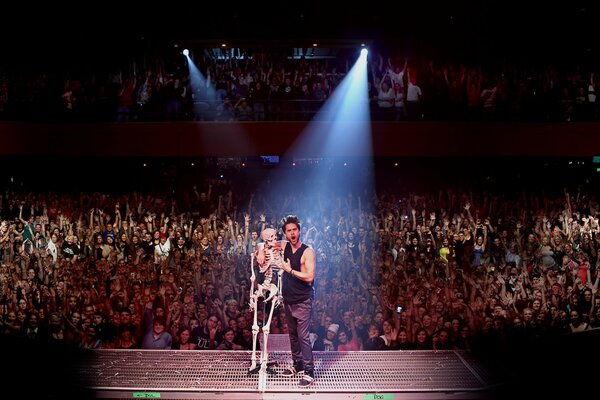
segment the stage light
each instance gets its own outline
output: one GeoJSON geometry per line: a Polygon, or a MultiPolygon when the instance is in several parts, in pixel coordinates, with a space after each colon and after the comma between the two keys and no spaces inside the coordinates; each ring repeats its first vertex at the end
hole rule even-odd
{"type": "MultiPolygon", "coordinates": [[[[368,85],[367,57],[362,54],[320,108],[301,134],[283,155],[284,159],[292,159],[296,161],[291,164],[291,169],[296,169],[289,183],[285,178],[275,181],[266,181],[259,190],[266,196],[276,198],[279,194],[289,192],[297,174],[311,183],[311,190],[319,194],[321,200],[325,202],[333,202],[340,193],[351,193],[370,198],[373,192],[373,159],[362,155],[371,154],[372,142],[370,124],[368,85]]],[[[284,175],[286,169],[279,169],[284,175]]]]}
{"type": "Polygon", "coordinates": [[[189,55],[189,51],[188,49],[184,49],[183,51],[183,55],[187,57],[189,55]]]}
{"type": "Polygon", "coordinates": [[[360,54],[361,52],[361,56],[365,56],[365,58],[368,54],[368,49],[364,48],[362,48],[360,54]]]}

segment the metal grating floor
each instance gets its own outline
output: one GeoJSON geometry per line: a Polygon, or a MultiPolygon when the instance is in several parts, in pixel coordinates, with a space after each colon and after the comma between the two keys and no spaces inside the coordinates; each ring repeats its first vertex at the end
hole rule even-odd
{"type": "MultiPolygon", "coordinates": [[[[275,398],[285,398],[285,393],[359,394],[362,399],[365,393],[394,393],[396,398],[403,393],[411,393],[414,399],[416,393],[431,394],[422,398],[450,397],[460,393],[463,398],[482,398],[490,386],[494,384],[481,364],[459,352],[453,351],[364,351],[360,352],[314,352],[315,362],[315,380],[309,388],[298,387],[298,377],[290,377],[274,374],[267,375],[264,393],[280,393],[275,398]],[[443,392],[443,396],[433,394],[443,392]]],[[[94,358],[79,367],[79,375],[84,385],[98,391],[102,397],[116,397],[132,398],[131,392],[144,392],[137,397],[144,397],[143,393],[160,392],[163,398],[187,398],[192,393],[199,394],[193,398],[211,398],[199,396],[203,393],[216,393],[233,395],[238,394],[259,392],[259,374],[249,374],[251,351],[166,351],[144,350],[97,350],[94,358]]],[[[278,363],[272,368],[279,373],[291,364],[291,354],[287,352],[272,352],[268,361],[278,363]]],[[[334,398],[354,398],[348,395],[334,398]]],[[[252,398],[269,398],[265,396],[252,398]]]]}

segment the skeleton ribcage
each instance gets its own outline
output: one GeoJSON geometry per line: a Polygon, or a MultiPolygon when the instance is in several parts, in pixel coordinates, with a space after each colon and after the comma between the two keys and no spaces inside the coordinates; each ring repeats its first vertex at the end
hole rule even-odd
{"type": "Polygon", "coordinates": [[[273,275],[273,267],[282,268],[282,261],[281,252],[277,250],[271,248],[265,250],[266,254],[266,258],[269,260],[269,264],[264,274],[263,286],[267,287],[271,283],[273,275]]]}

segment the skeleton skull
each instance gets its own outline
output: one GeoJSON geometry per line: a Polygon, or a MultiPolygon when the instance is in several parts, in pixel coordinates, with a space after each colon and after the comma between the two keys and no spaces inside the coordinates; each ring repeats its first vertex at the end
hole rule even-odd
{"type": "Polygon", "coordinates": [[[276,230],[271,228],[267,228],[262,231],[261,236],[262,239],[265,243],[265,247],[267,248],[271,248],[275,246],[277,239],[276,230]]]}

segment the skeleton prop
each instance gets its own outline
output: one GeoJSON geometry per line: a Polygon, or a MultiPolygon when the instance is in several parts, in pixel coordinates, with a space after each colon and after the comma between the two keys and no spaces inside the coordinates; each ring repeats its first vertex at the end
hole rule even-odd
{"type": "Polygon", "coordinates": [[[283,252],[282,242],[277,241],[276,230],[271,228],[266,228],[261,233],[262,242],[258,244],[256,252],[251,254],[251,265],[250,308],[253,312],[253,323],[252,328],[253,340],[252,357],[250,373],[260,372],[262,379],[266,379],[265,372],[273,373],[273,371],[267,369],[268,365],[268,352],[267,345],[270,326],[274,311],[283,300],[280,284],[282,275],[284,271],[282,267],[283,259],[282,250],[283,252]],[[260,359],[257,366],[256,344],[259,328],[257,317],[259,298],[263,298],[265,305],[271,301],[270,309],[267,320],[262,327],[263,333],[263,347],[261,353],[260,359]],[[256,277],[254,266],[254,261],[256,257],[260,272],[264,274],[264,281],[255,285],[256,277]],[[278,273],[278,278],[275,283],[272,282],[274,273],[278,273]]]}

